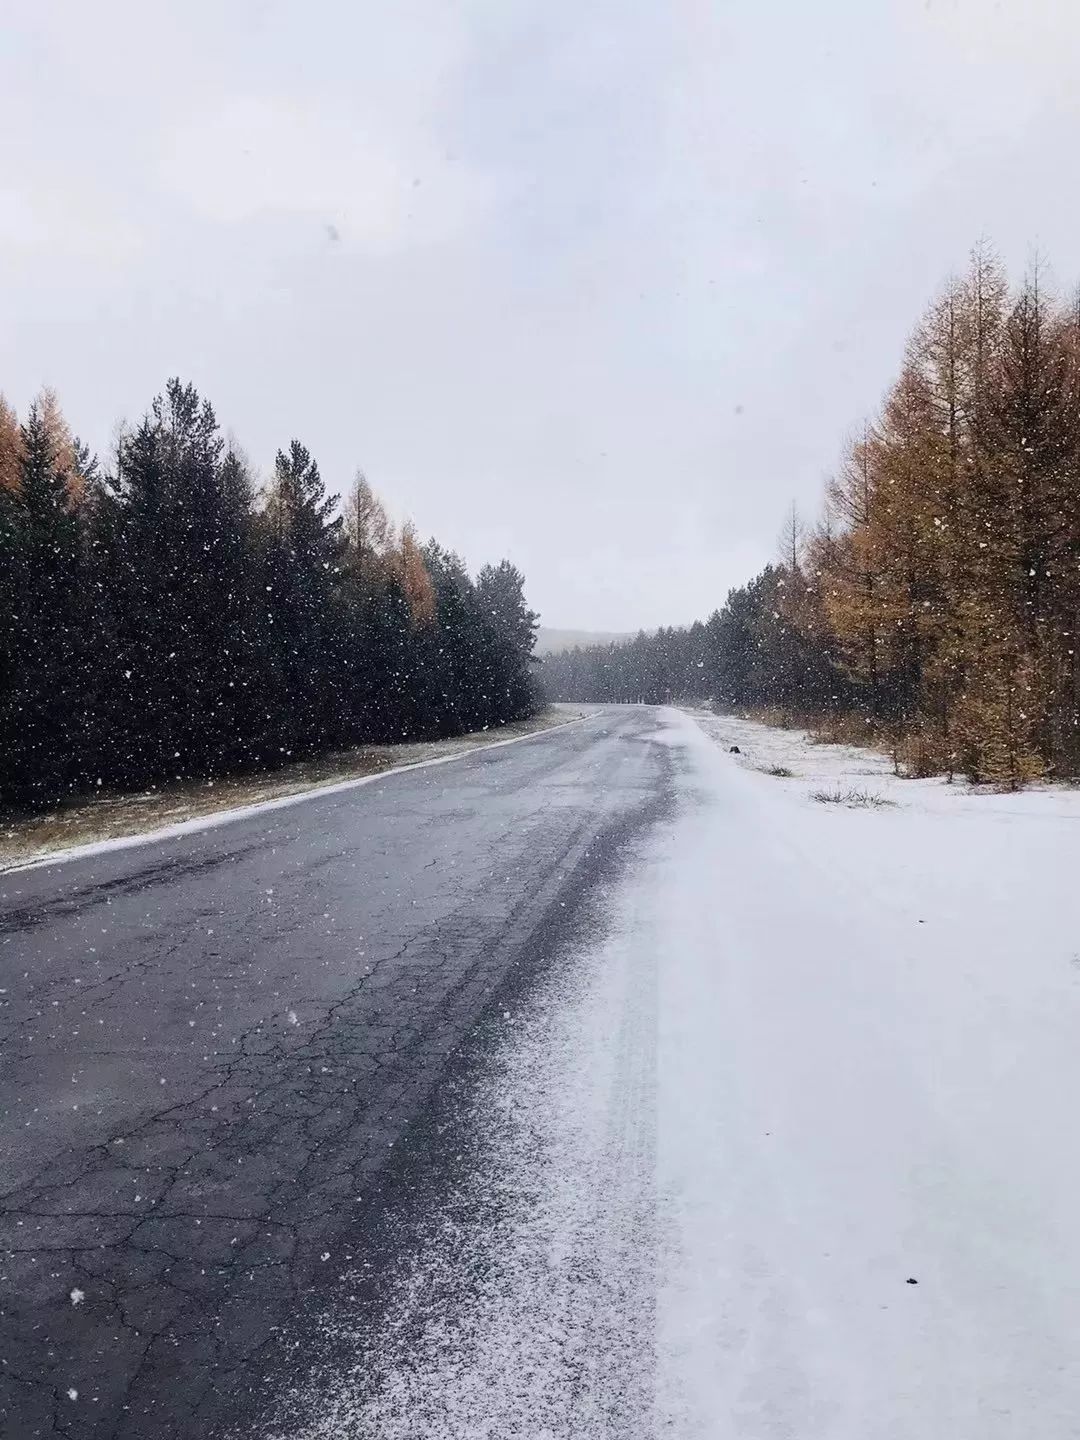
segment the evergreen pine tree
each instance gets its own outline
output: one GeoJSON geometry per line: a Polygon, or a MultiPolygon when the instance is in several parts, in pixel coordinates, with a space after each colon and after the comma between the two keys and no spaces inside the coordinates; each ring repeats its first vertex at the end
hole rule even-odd
{"type": "Polygon", "coordinates": [[[3,590],[2,690],[0,694],[0,732],[5,738],[0,787],[10,798],[36,806],[59,799],[77,783],[80,746],[72,725],[78,712],[79,642],[80,520],[69,491],[70,473],[48,413],[36,401],[19,433],[17,487],[4,489],[0,498],[0,562],[6,575],[3,590]]]}
{"type": "Polygon", "coordinates": [[[265,514],[265,612],[276,680],[275,709],[282,719],[281,753],[285,756],[313,751],[348,737],[351,708],[345,686],[344,629],[346,614],[341,576],[345,552],[342,517],[334,515],[335,499],[327,494],[315,460],[300,442],[293,439],[287,452],[279,450],[265,514]]]}

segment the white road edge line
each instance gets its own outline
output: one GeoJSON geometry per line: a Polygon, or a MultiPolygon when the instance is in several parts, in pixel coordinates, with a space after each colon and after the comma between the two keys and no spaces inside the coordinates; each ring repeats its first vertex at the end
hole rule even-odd
{"type": "Polygon", "coordinates": [[[527,734],[496,741],[482,742],[451,754],[391,767],[370,775],[360,776],[178,822],[144,832],[94,841],[42,853],[30,859],[16,861],[0,867],[0,876],[58,864],[99,854],[146,845],[222,826],[266,812],[290,807],[314,799],[353,790],[397,774],[444,765],[473,755],[548,736],[593,717],[587,714],[527,734]]]}

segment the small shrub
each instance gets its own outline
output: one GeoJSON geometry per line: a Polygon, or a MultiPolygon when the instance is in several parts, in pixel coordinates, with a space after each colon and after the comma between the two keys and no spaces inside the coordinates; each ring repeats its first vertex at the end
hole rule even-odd
{"type": "Polygon", "coordinates": [[[854,746],[873,746],[876,740],[874,728],[863,716],[853,712],[828,717],[815,725],[811,735],[812,744],[832,744],[854,746]]]}
{"type": "Polygon", "coordinates": [[[916,733],[901,739],[896,750],[897,767],[909,778],[927,778],[940,774],[948,768],[948,757],[942,744],[926,733],[916,733]]]}
{"type": "Polygon", "coordinates": [[[793,778],[795,773],[789,767],[779,764],[759,767],[762,773],[778,778],[793,778]]]}
{"type": "Polygon", "coordinates": [[[821,790],[813,791],[811,797],[816,803],[841,805],[848,808],[865,809],[874,809],[895,808],[895,802],[875,793],[853,788],[844,791],[838,788],[832,791],[821,790]]]}
{"type": "Polygon", "coordinates": [[[765,726],[786,730],[796,728],[797,723],[795,719],[789,712],[777,707],[766,706],[764,707],[752,707],[742,712],[745,717],[765,726]]]}

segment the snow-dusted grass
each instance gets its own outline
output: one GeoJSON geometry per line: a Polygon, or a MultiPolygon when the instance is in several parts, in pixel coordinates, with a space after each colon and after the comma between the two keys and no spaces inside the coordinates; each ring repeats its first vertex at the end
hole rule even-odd
{"type": "Polygon", "coordinates": [[[811,799],[820,804],[834,804],[856,809],[880,809],[894,806],[895,802],[875,792],[853,787],[845,789],[838,787],[834,789],[819,789],[811,792],[811,799]]]}
{"type": "Polygon", "coordinates": [[[678,775],[676,817],[655,831],[610,898],[604,937],[587,946],[513,1017],[474,1098],[469,1168],[459,1176],[453,1222],[434,1214],[379,1335],[356,1335],[357,1369],[306,1397],[306,1440],[490,1440],[513,1435],[538,1440],[962,1440],[1072,1440],[1080,1411],[1080,895],[1080,794],[1047,789],[1011,796],[976,795],[937,781],[899,781],[879,756],[740,721],[663,711],[651,740],[672,750],[678,775]],[[815,803],[814,791],[871,793],[894,804],[883,808],[815,803]],[[495,1194],[496,1222],[474,1221],[495,1194]]]}

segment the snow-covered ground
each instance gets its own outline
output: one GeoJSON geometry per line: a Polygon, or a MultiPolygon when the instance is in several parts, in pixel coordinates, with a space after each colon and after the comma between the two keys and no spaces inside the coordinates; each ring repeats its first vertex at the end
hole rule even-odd
{"type": "Polygon", "coordinates": [[[974,796],[939,782],[897,781],[879,758],[739,721],[666,711],[653,741],[673,748],[679,791],[676,815],[652,834],[606,904],[605,939],[588,945],[507,1022],[476,1103],[477,1161],[401,1276],[395,1311],[379,1336],[357,1336],[358,1371],[308,1399],[307,1440],[609,1436],[812,1440],[1059,1440],[1080,1435],[1080,1021],[1080,795],[1047,789],[1018,796],[974,796]],[[855,809],[810,798],[815,791],[877,793],[896,805],[855,809]]]}

